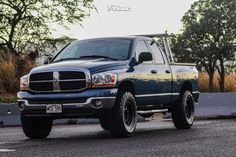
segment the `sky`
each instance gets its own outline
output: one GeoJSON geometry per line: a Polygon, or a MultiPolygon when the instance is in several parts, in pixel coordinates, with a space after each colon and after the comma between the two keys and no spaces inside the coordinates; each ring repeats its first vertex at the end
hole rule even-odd
{"type": "Polygon", "coordinates": [[[170,33],[177,33],[181,31],[182,26],[181,19],[186,11],[190,8],[191,4],[197,0],[95,0],[94,3],[98,11],[92,11],[90,16],[85,19],[82,23],[82,27],[79,25],[70,25],[68,30],[63,29],[56,25],[50,26],[56,30],[52,33],[54,37],[59,37],[65,35],[74,38],[79,39],[83,39],[95,37],[117,36],[128,35],[138,35],[145,34],[164,33],[166,29],[170,33]]]}

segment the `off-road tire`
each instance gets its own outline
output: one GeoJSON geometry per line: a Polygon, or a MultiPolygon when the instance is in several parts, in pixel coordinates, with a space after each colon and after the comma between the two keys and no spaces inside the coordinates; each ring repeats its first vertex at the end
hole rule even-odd
{"type": "Polygon", "coordinates": [[[104,130],[109,130],[109,117],[107,116],[101,116],[103,117],[99,117],[99,121],[101,126],[104,130]]]}
{"type": "Polygon", "coordinates": [[[172,109],[172,119],[174,124],[177,129],[189,129],[193,125],[194,119],[194,103],[195,105],[194,99],[190,91],[183,91],[181,94],[179,99],[177,103],[175,104],[174,105],[172,109]]]}
{"type": "Polygon", "coordinates": [[[42,139],[47,137],[50,133],[52,126],[52,124],[53,120],[47,118],[31,117],[27,117],[21,116],[21,122],[23,131],[28,138],[35,139],[42,139]]]}
{"type": "Polygon", "coordinates": [[[129,137],[133,135],[135,131],[136,127],[137,120],[136,119],[136,109],[137,111],[136,102],[134,96],[129,92],[122,92],[124,91],[120,92],[119,91],[118,96],[115,105],[112,110],[112,112],[109,119],[109,130],[111,134],[115,137],[129,137]]]}

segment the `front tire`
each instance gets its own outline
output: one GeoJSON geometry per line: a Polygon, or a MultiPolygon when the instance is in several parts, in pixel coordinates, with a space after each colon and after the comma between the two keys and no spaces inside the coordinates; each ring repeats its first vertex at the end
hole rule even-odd
{"type": "Polygon", "coordinates": [[[22,126],[23,131],[28,138],[35,139],[42,139],[47,137],[50,133],[52,126],[52,124],[53,120],[45,118],[31,117],[27,117],[21,116],[21,120],[22,126]]]}
{"type": "Polygon", "coordinates": [[[194,103],[195,105],[194,99],[190,91],[184,91],[186,92],[182,92],[182,93],[178,102],[178,103],[173,106],[172,115],[172,119],[174,124],[177,129],[189,129],[193,125],[194,119],[194,103]]]}
{"type": "Polygon", "coordinates": [[[105,130],[109,130],[109,117],[107,116],[103,116],[99,118],[99,120],[101,127],[105,130]]]}
{"type": "Polygon", "coordinates": [[[136,117],[136,111],[137,107],[136,106],[136,102],[132,93],[128,92],[119,92],[118,95],[116,102],[109,119],[109,130],[111,134],[115,137],[129,137],[133,135],[135,131],[136,127],[136,122],[137,124],[136,117]]]}

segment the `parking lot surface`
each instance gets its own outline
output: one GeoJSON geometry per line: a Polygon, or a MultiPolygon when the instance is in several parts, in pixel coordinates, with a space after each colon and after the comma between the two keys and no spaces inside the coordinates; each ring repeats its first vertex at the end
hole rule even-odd
{"type": "Polygon", "coordinates": [[[195,156],[220,156],[218,157],[227,156],[236,156],[236,119],[229,120],[197,120],[191,130],[176,130],[170,120],[154,120],[146,122],[142,122],[138,123],[136,133],[132,138],[114,138],[106,131],[102,130],[99,124],[75,125],[68,125],[54,126],[50,135],[47,139],[39,140],[29,140],[23,133],[21,127],[12,127],[0,128],[0,157],[11,156],[15,156],[19,157],[27,156],[31,157],[35,156],[42,157],[63,157],[68,156],[77,157],[87,156],[91,157],[96,156],[116,156],[114,157],[125,156],[129,157],[134,156],[136,157],[141,156],[149,157],[148,156],[195,156]]]}

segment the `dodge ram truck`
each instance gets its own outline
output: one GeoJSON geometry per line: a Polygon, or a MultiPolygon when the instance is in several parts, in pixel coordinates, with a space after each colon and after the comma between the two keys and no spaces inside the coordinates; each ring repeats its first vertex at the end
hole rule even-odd
{"type": "Polygon", "coordinates": [[[30,73],[20,78],[20,90],[17,94],[18,100],[18,105],[21,112],[21,120],[23,131],[28,138],[45,138],[49,135],[52,128],[53,120],[65,118],[98,118],[103,129],[108,131],[115,137],[128,137],[133,135],[135,131],[137,122],[137,115],[148,117],[158,112],[165,113],[170,111],[174,124],[177,129],[186,129],[191,128],[194,120],[194,106],[198,100],[199,95],[198,88],[198,72],[193,64],[183,63],[174,63],[170,48],[168,44],[164,43],[164,47],[151,37],[143,36],[128,36],[126,37],[111,37],[90,39],[73,41],[66,46],[58,53],[52,59],[49,64],[32,69],[30,73]]]}

